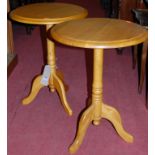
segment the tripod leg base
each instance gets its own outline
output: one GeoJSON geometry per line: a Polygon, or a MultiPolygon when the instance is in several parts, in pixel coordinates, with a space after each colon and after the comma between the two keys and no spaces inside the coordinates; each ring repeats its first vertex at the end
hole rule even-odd
{"type": "MultiPolygon", "coordinates": [[[[86,133],[87,128],[88,128],[90,123],[93,121],[94,126],[95,125],[99,125],[98,123],[96,124],[94,122],[96,121],[95,110],[95,106],[99,106],[97,105],[93,105],[93,103],[90,107],[85,110],[80,119],[76,136],[73,142],[69,148],[69,152],[72,154],[76,152],[79,148],[82,143],[83,140],[86,133]]],[[[103,118],[109,120],[113,125],[120,137],[125,141],[129,143],[132,143],[134,138],[133,137],[132,135],[131,135],[127,132],[125,130],[123,127],[123,126],[119,112],[114,108],[105,104],[102,104],[102,108],[100,117],[99,118],[98,122],[100,122],[100,119],[103,118]]]]}

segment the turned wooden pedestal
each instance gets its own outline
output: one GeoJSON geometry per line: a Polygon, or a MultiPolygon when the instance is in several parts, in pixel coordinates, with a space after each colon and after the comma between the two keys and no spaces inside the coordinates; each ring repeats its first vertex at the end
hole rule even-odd
{"type": "MultiPolygon", "coordinates": [[[[42,74],[37,76],[34,80],[32,86],[30,94],[25,98],[24,98],[22,102],[25,106],[26,105],[32,102],[35,98],[38,93],[39,93],[40,89],[46,86],[48,86],[49,87],[51,92],[57,91],[61,100],[62,104],[63,105],[65,110],[68,114],[68,115],[72,115],[72,111],[67,101],[65,91],[66,90],[67,90],[67,86],[65,85],[63,76],[62,72],[56,69],[55,51],[55,49],[54,42],[53,42],[47,38],[47,63],[50,67],[51,71],[50,72],[50,76],[48,81],[48,85],[44,85],[41,81],[43,77],[43,75],[42,74]],[[66,89],[64,88],[66,87],[66,89]]],[[[53,25],[46,25],[46,30],[48,31],[52,26],[53,25]]]]}
{"type": "Polygon", "coordinates": [[[80,119],[77,132],[76,137],[73,142],[69,149],[70,153],[75,153],[81,144],[85,135],[87,129],[91,123],[92,121],[94,125],[99,125],[102,118],[109,120],[113,125],[120,137],[126,141],[127,142],[133,142],[133,136],[126,132],[123,126],[119,112],[114,108],[104,103],[103,98],[103,83],[102,79],[103,79],[102,75],[103,71],[103,49],[94,49],[94,56],[93,75],[92,94],[92,98],[90,106],[84,111],[80,119]]]}

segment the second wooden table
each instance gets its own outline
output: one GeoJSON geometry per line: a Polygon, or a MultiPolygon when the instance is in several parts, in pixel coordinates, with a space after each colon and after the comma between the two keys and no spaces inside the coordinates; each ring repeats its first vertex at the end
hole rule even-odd
{"type": "Polygon", "coordinates": [[[84,111],[80,119],[76,137],[69,149],[71,153],[75,153],[78,149],[82,142],[85,135],[87,129],[92,121],[94,125],[98,125],[103,117],[108,120],[112,123],[120,137],[127,142],[133,142],[133,136],[126,132],[123,126],[119,112],[115,108],[104,103],[103,98],[103,80],[102,82],[103,76],[103,67],[104,49],[111,48],[117,48],[130,46],[140,44],[138,43],[143,43],[143,55],[146,55],[147,51],[146,47],[147,43],[147,31],[143,27],[133,23],[121,20],[114,19],[100,18],[88,18],[86,19],[81,19],[67,22],[60,24],[56,26],[51,30],[51,34],[55,40],[63,44],[78,47],[86,48],[90,48],[94,49],[93,75],[92,91],[91,102],[90,106],[84,111]]]}

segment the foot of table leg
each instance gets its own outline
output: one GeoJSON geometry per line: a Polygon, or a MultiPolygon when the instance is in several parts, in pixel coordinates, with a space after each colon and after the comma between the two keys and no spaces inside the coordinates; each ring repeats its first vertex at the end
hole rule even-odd
{"type": "Polygon", "coordinates": [[[24,104],[22,105],[27,105],[31,103],[37,95],[41,88],[45,86],[42,84],[41,85],[41,81],[42,75],[40,75],[36,77],[33,82],[31,91],[29,95],[25,98],[24,98],[22,102],[24,104]]]}
{"type": "Polygon", "coordinates": [[[102,109],[102,118],[104,118],[110,121],[114,126],[116,130],[122,139],[124,139],[126,142],[131,143],[133,142],[133,136],[126,132],[123,127],[120,115],[118,111],[114,108],[105,104],[103,104],[102,109]]]}
{"type": "Polygon", "coordinates": [[[75,138],[74,141],[69,148],[69,152],[72,154],[76,152],[80,146],[82,142],[85,135],[87,129],[90,123],[92,122],[94,113],[93,111],[94,109],[93,110],[93,105],[91,105],[82,115],[79,122],[77,133],[75,138]]]}

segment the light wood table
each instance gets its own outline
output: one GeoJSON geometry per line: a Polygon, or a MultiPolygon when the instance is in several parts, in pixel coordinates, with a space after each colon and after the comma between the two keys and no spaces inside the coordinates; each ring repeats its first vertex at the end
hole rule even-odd
{"type": "MultiPolygon", "coordinates": [[[[47,31],[53,26],[60,23],[71,20],[84,18],[86,17],[88,13],[86,9],[85,9],[80,6],[72,4],[60,3],[53,2],[51,3],[37,3],[23,6],[16,9],[11,12],[10,15],[11,19],[23,23],[30,24],[45,25],[46,27],[46,31],[47,31]]],[[[67,101],[65,91],[65,86],[62,73],[56,69],[55,49],[54,44],[51,40],[47,38],[47,63],[45,71],[47,73],[37,76],[33,82],[31,91],[29,95],[22,101],[24,105],[26,105],[33,101],[37,94],[38,94],[39,90],[45,86],[49,86],[49,87],[52,93],[56,89],[59,95],[64,108],[69,115],[72,115],[72,111],[67,101]]]]}
{"type": "Polygon", "coordinates": [[[89,18],[85,19],[81,19],[74,21],[70,21],[56,26],[51,30],[51,34],[54,39],[59,42],[63,44],[78,47],[86,48],[90,48],[94,49],[93,75],[92,93],[91,102],[90,106],[84,111],[80,119],[78,128],[76,136],[72,144],[69,149],[70,153],[75,153],[78,149],[82,142],[87,129],[92,120],[94,125],[99,125],[102,117],[108,120],[112,123],[120,137],[124,140],[129,143],[133,142],[133,136],[126,132],[122,124],[121,117],[118,111],[114,108],[104,103],[103,98],[103,80],[102,82],[103,76],[103,63],[104,49],[111,48],[118,48],[130,46],[139,44],[144,42],[143,53],[146,53],[146,48],[145,48],[147,40],[147,31],[142,27],[136,24],[129,22],[121,20],[116,19],[100,18],[89,18]]]}

